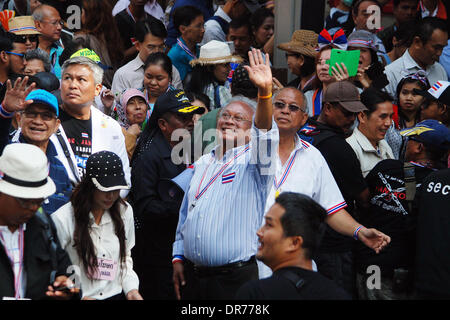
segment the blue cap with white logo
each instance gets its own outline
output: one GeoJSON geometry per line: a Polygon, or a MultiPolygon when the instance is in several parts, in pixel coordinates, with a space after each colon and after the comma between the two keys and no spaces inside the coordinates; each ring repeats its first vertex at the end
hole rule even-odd
{"type": "Polygon", "coordinates": [[[46,105],[52,108],[55,112],[57,117],[59,116],[59,108],[57,99],[54,95],[47,91],[42,89],[38,89],[29,93],[27,97],[26,96],[26,100],[33,100],[33,104],[37,103],[46,105]]]}

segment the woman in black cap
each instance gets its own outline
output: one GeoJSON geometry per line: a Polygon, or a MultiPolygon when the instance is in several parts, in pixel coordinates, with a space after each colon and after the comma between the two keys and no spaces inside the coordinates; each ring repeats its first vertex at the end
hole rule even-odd
{"type": "Polygon", "coordinates": [[[53,214],[52,218],[57,228],[58,237],[62,247],[68,252],[72,262],[75,266],[76,282],[81,283],[83,299],[90,300],[94,299],[107,300],[141,300],[142,298],[138,291],[139,280],[133,269],[131,253],[135,240],[133,210],[129,204],[121,199],[119,195],[121,189],[128,189],[123,170],[121,160],[115,153],[107,151],[101,151],[91,155],[86,162],[86,173],[83,179],[74,190],[70,201],[53,214]]]}

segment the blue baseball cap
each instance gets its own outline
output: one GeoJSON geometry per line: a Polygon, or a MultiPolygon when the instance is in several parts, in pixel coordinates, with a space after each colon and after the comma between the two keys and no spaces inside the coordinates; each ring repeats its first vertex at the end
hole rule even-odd
{"type": "Polygon", "coordinates": [[[450,131],[447,127],[437,120],[428,119],[417,123],[415,127],[403,130],[399,133],[403,136],[406,136],[417,141],[422,142],[426,144],[430,144],[438,148],[446,150],[450,149],[450,131]]]}
{"type": "Polygon", "coordinates": [[[54,95],[47,91],[42,89],[37,89],[28,94],[28,95],[25,100],[33,100],[33,104],[38,103],[46,105],[52,108],[55,112],[57,117],[59,116],[59,108],[57,99],[54,95]]]}

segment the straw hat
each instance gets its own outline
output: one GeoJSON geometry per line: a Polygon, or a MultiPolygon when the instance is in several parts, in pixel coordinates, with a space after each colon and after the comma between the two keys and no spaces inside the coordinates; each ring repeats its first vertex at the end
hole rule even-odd
{"type": "Polygon", "coordinates": [[[13,33],[17,35],[30,35],[35,34],[40,35],[41,33],[36,29],[34,20],[32,16],[18,16],[20,17],[16,17],[9,19],[8,24],[9,28],[9,32],[13,33]]]}
{"type": "Polygon", "coordinates": [[[194,60],[190,61],[191,66],[194,66],[198,64],[203,65],[216,64],[229,63],[233,62],[234,63],[239,63],[243,61],[243,60],[240,56],[236,56],[231,54],[230,49],[227,43],[215,40],[211,40],[211,41],[202,46],[201,45],[199,58],[194,60]]]}
{"type": "Polygon", "coordinates": [[[316,48],[318,44],[318,34],[313,31],[309,30],[296,30],[293,34],[290,42],[284,43],[279,44],[277,47],[282,50],[295,53],[299,53],[303,55],[309,56],[314,58],[317,54],[316,48]]]}

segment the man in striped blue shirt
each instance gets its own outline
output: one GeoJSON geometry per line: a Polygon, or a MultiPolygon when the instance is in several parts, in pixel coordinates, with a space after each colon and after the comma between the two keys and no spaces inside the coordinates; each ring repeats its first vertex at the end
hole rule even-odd
{"type": "Polygon", "coordinates": [[[173,250],[174,283],[177,299],[232,299],[237,289],[246,281],[258,278],[257,266],[254,256],[257,250],[256,230],[260,227],[264,213],[265,202],[273,181],[273,162],[277,155],[278,141],[278,129],[272,118],[272,76],[267,55],[264,64],[261,52],[254,49],[249,55],[251,67],[246,67],[251,80],[258,89],[258,105],[252,122],[253,109],[242,102],[232,102],[222,110],[217,125],[220,143],[212,152],[201,157],[194,165],[194,173],[180,209],[180,215],[173,250]]]}

